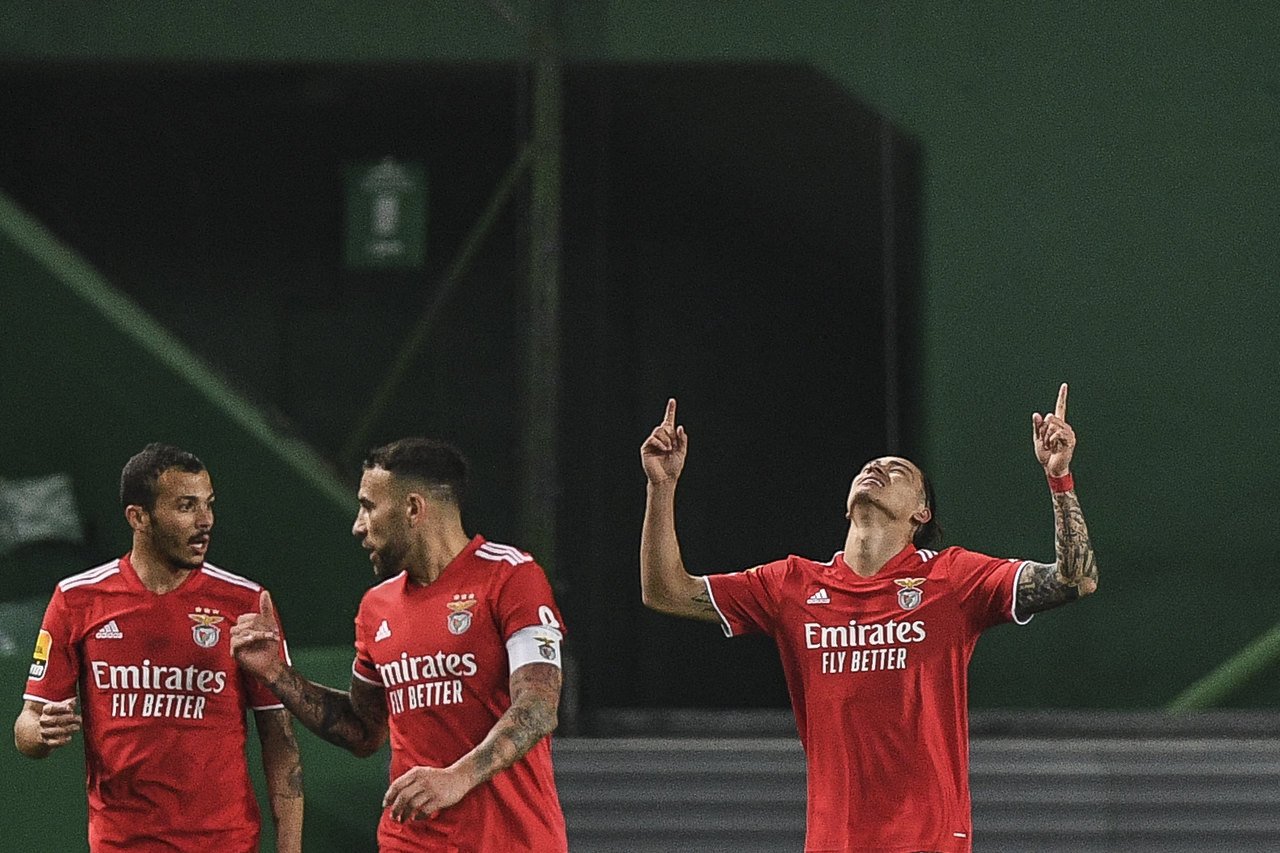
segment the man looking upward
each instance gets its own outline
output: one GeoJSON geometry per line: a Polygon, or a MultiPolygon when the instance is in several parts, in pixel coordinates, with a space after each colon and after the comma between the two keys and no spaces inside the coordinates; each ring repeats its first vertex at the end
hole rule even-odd
{"type": "Polygon", "coordinates": [[[642,444],[641,457],[648,484],[640,557],[643,602],[650,608],[677,616],[720,623],[727,636],[766,632],[776,641],[807,762],[808,796],[806,851],[970,853],[972,844],[968,767],[967,668],[978,637],[985,629],[1002,622],[1026,623],[1034,613],[1065,604],[1096,591],[1098,571],[1069,468],[1077,439],[1066,419],[1067,386],[1063,384],[1053,413],[1032,416],[1034,452],[1048,479],[1054,515],[1056,562],[1048,563],[994,558],[955,547],[936,552],[936,502],[925,474],[911,461],[890,455],[869,461],[854,477],[845,506],[849,525],[843,549],[825,563],[794,556],[734,573],[691,577],[682,562],[674,521],[675,487],[687,457],[688,439],[670,399],[663,420],[642,444]]]}

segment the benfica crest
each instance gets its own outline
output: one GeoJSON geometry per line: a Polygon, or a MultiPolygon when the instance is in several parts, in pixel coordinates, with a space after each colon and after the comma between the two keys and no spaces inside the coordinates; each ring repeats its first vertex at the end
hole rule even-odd
{"type": "Polygon", "coordinates": [[[192,628],[194,643],[203,648],[212,648],[217,644],[220,638],[220,629],[217,624],[225,620],[222,615],[217,615],[218,611],[207,608],[197,607],[195,612],[187,615],[196,623],[192,628]]]}
{"type": "Polygon", "coordinates": [[[447,618],[447,626],[449,631],[455,635],[463,634],[470,628],[472,621],[471,609],[477,604],[474,594],[457,594],[447,605],[451,612],[447,618]]]}
{"type": "Polygon", "coordinates": [[[925,582],[926,578],[905,578],[893,580],[900,588],[897,594],[898,603],[905,610],[913,610],[922,603],[922,593],[919,586],[925,582]]]}

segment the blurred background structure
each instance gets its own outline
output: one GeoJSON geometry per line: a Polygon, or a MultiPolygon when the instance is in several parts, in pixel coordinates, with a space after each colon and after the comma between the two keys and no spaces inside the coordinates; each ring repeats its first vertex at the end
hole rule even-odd
{"type": "MultiPolygon", "coordinates": [[[[532,550],[552,575],[570,632],[571,669],[559,758],[575,849],[722,849],[681,837],[679,787],[589,809],[601,773],[652,763],[707,796],[775,755],[783,783],[700,824],[731,850],[753,849],[723,822],[773,803],[793,817],[770,825],[794,841],[797,778],[781,674],[772,645],[646,613],[639,604],[637,543],[644,488],[636,449],[673,395],[693,442],[679,502],[685,560],[696,573],[739,569],[792,552],[825,558],[842,544],[847,483],[863,460],[890,450],[917,458],[936,483],[948,545],[1047,560],[1053,549],[1049,499],[1029,446],[1029,416],[1071,382],[1071,419],[1081,437],[1075,476],[1100,559],[1103,594],[1022,628],[997,628],[981,641],[972,666],[977,850],[1051,848],[1000,830],[981,768],[1046,768],[1040,782],[1085,771],[1042,743],[1072,736],[1099,782],[1062,821],[1093,828],[1061,849],[1146,849],[1124,832],[1146,826],[1153,849],[1274,849],[1280,842],[1274,787],[1278,575],[1272,555],[1280,433],[1269,424],[1280,358],[1277,99],[1280,9],[1254,2],[1228,16],[1187,1],[1104,5],[731,0],[383,0],[372,5],[35,1],[6,7],[0,43],[0,663],[16,714],[34,631],[55,581],[128,547],[115,493],[120,465],[147,441],[166,440],[194,450],[211,467],[221,510],[210,558],[272,587],[303,671],[337,686],[348,682],[352,615],[371,575],[350,533],[359,460],[368,446],[411,433],[455,441],[475,463],[468,529],[532,550]],[[728,745],[681,777],[682,735],[751,735],[764,758],[728,745]],[[654,847],[606,831],[648,808],[654,847]],[[1197,840],[1162,807],[1238,833],[1197,840]]],[[[386,764],[349,758],[305,734],[309,850],[369,850],[386,764]]],[[[85,807],[75,749],[37,766],[5,753],[7,832],[28,848],[79,849],[85,807]]],[[[1038,802],[1014,797],[1009,827],[1025,827],[1038,802]]]]}

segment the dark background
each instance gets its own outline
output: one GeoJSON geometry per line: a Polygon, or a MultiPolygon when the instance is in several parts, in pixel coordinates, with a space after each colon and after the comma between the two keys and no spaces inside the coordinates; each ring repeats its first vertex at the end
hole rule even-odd
{"type": "MultiPolygon", "coordinates": [[[[565,68],[564,228],[560,563],[552,567],[579,660],[583,706],[785,706],[779,666],[762,642],[719,643],[716,629],[651,615],[638,607],[637,550],[644,487],[636,450],[670,396],[677,396],[695,447],[680,500],[686,562],[698,572],[738,569],[793,552],[827,557],[843,543],[843,503],[849,480],[861,461],[888,450],[885,383],[910,373],[910,335],[901,334],[895,363],[886,365],[881,149],[884,121],[811,70],[797,65],[662,66],[565,68]],[[687,655],[690,644],[706,645],[706,656],[687,655]]],[[[528,111],[528,71],[517,65],[360,68],[313,66],[221,69],[143,65],[118,67],[10,67],[0,111],[20,119],[0,139],[0,185],[287,430],[313,445],[348,482],[356,469],[340,449],[522,140],[528,111]],[[426,163],[428,175],[428,264],[422,272],[349,270],[343,261],[343,164],[385,157],[426,163]]],[[[464,447],[477,467],[468,526],[504,542],[516,537],[520,385],[527,220],[523,190],[505,211],[374,434],[374,443],[404,434],[439,435],[464,447]]],[[[890,129],[894,154],[897,291],[893,306],[905,330],[915,323],[918,148],[890,129]]],[[[292,624],[294,642],[335,642],[328,624],[292,624]]]]}
{"type": "MultiPolygon", "coordinates": [[[[1085,603],[983,636],[970,669],[970,705],[1056,721],[1056,709],[1161,709],[1213,671],[1225,677],[1205,703],[1267,711],[1277,700],[1272,634],[1280,588],[1274,557],[1279,290],[1278,7],[1254,3],[1227,17],[1190,0],[1114,5],[901,2],[604,0],[561,6],[565,80],[562,422],[555,578],[581,668],[571,683],[587,714],[562,729],[591,732],[596,711],[702,706],[727,727],[742,719],[728,708],[785,705],[773,648],[647,613],[639,603],[636,556],[643,489],[636,448],[674,393],[693,442],[678,518],[693,571],[731,570],[793,551],[825,558],[840,544],[847,481],[862,459],[895,447],[919,459],[937,484],[948,541],[998,555],[1052,558],[1051,508],[1028,444],[1027,420],[1069,380],[1078,487],[1100,560],[1102,592],[1085,603]],[[1260,637],[1252,667],[1220,667],[1260,637]]],[[[213,467],[221,514],[211,558],[272,587],[304,673],[339,686],[349,677],[351,617],[370,576],[349,533],[355,465],[336,456],[531,124],[529,43],[500,11],[533,12],[530,0],[388,0],[356,11],[348,4],[35,1],[5,9],[0,62],[0,478],[70,472],[84,523],[84,543],[45,543],[0,557],[0,668],[16,697],[35,625],[54,581],[128,546],[113,492],[122,461],[153,437],[190,445],[213,467]],[[342,167],[389,154],[423,161],[429,188],[426,269],[414,275],[347,271],[342,264],[342,167]]],[[[422,431],[457,440],[476,461],[476,495],[467,523],[500,541],[526,544],[520,529],[523,325],[529,200],[523,184],[456,292],[373,440],[422,431]]],[[[309,849],[367,850],[386,764],[354,760],[305,734],[309,849]]],[[[64,750],[37,768],[10,751],[7,841],[34,849],[83,840],[83,777],[76,753],[64,750]]]]}

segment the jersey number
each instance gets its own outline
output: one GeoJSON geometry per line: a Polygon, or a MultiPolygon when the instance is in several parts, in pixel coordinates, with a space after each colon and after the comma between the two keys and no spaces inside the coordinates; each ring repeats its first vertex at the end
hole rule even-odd
{"type": "Polygon", "coordinates": [[[544,626],[551,627],[557,629],[561,627],[550,607],[543,605],[539,607],[539,615],[541,622],[544,626]]]}

